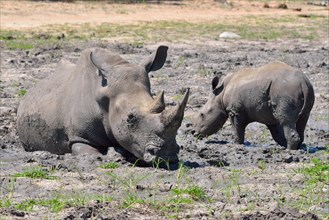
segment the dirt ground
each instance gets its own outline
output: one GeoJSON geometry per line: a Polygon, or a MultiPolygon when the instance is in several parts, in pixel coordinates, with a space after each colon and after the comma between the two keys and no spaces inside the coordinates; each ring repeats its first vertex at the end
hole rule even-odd
{"type": "Polygon", "coordinates": [[[74,24],[89,23],[93,25],[98,25],[104,22],[110,23],[133,24],[144,21],[160,21],[167,20],[197,22],[219,20],[235,20],[246,15],[266,15],[274,18],[281,16],[295,14],[307,14],[328,16],[328,12],[325,8],[306,4],[301,2],[289,2],[288,10],[277,10],[279,3],[268,1],[269,8],[264,8],[264,3],[255,1],[220,1],[203,0],[199,1],[169,1],[163,4],[108,4],[105,2],[81,2],[77,1],[74,3],[48,2],[41,2],[37,1],[33,2],[25,1],[1,1],[1,19],[0,24],[3,29],[29,29],[54,24],[74,24]],[[220,2],[226,2],[225,4],[220,2]]]}
{"type": "MultiPolygon", "coordinates": [[[[151,74],[152,92],[156,94],[164,89],[166,105],[174,105],[187,87],[191,88],[191,94],[187,107],[182,127],[178,130],[177,141],[181,148],[180,157],[183,167],[178,165],[171,170],[139,166],[134,165],[131,158],[124,157],[110,148],[108,154],[100,157],[90,156],[55,155],[47,152],[24,152],[16,132],[16,111],[20,99],[19,92],[30,88],[38,81],[50,75],[60,60],[65,59],[76,62],[83,49],[90,47],[103,47],[120,54],[129,61],[138,63],[155,50],[158,45],[150,44],[139,46],[112,41],[100,41],[77,42],[67,47],[45,47],[28,50],[10,50],[1,48],[0,109],[0,182],[1,190],[0,219],[206,219],[328,219],[329,205],[328,196],[328,183],[315,189],[314,195],[307,190],[307,178],[299,170],[309,165],[312,158],[319,158],[328,164],[329,156],[325,149],[329,144],[329,51],[328,38],[315,42],[296,40],[257,41],[235,40],[223,40],[181,44],[169,43],[168,57],[163,69],[151,74]],[[211,80],[215,74],[226,74],[244,67],[259,66],[273,60],[280,60],[301,69],[309,78],[314,87],[316,99],[305,133],[304,147],[296,151],[289,151],[277,145],[273,140],[263,124],[253,123],[247,127],[245,145],[233,144],[231,124],[227,122],[222,130],[206,139],[196,141],[191,132],[191,118],[206,101],[211,85],[211,80]],[[15,175],[37,166],[51,174],[52,178],[39,178],[15,177],[15,175]],[[188,189],[197,186],[206,193],[203,197],[190,198],[188,193],[177,194],[174,189],[188,189]],[[114,161],[120,167],[113,169],[106,169],[99,166],[114,161]],[[65,204],[59,211],[54,210],[54,204],[65,204]]],[[[49,24],[76,23],[90,22],[96,25],[103,22],[134,23],[140,21],[167,20],[186,20],[195,22],[220,19],[235,19],[244,13],[263,14],[270,12],[258,2],[234,2],[235,7],[227,11],[224,5],[214,7],[217,2],[201,1],[193,1],[188,5],[113,5],[102,3],[69,3],[10,1],[1,1],[1,28],[21,30],[39,28],[49,24]]],[[[299,3],[292,3],[291,8],[300,7],[305,11],[327,16],[328,11],[321,10],[317,7],[299,3]]],[[[288,13],[299,13],[292,10],[271,10],[273,17],[288,13]]],[[[269,4],[275,6],[275,2],[269,4]]]]}

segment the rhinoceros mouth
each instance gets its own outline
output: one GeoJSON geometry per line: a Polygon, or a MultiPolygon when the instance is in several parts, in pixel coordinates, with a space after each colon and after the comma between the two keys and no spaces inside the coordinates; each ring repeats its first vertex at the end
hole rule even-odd
{"type": "Polygon", "coordinates": [[[153,145],[152,145],[147,146],[147,147],[143,158],[145,162],[149,163],[160,162],[165,162],[174,163],[178,162],[178,153],[175,151],[163,153],[164,149],[161,147],[160,147],[153,145]]]}

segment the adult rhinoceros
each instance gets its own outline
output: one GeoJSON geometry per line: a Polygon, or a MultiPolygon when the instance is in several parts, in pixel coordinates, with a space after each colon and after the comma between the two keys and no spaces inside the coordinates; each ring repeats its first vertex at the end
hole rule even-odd
{"type": "Polygon", "coordinates": [[[157,158],[161,158],[170,162],[174,162],[178,160],[179,147],[175,139],[177,131],[182,121],[189,91],[187,90],[181,104],[165,110],[164,95],[163,91],[153,100],[150,89],[149,72],[159,70],[164,65],[167,55],[167,46],[159,46],[157,51],[140,65],[130,63],[120,57],[105,50],[94,48],[83,51],[76,65],[66,61],[62,61],[50,77],[39,82],[36,87],[32,88],[20,103],[18,110],[18,117],[17,130],[24,147],[28,151],[44,150],[57,154],[71,153],[76,154],[92,153],[105,154],[110,146],[121,146],[137,157],[149,163],[157,158]]]}
{"type": "Polygon", "coordinates": [[[304,139],[304,132],[307,121],[314,102],[314,93],[312,85],[306,76],[299,70],[279,61],[276,61],[258,68],[250,68],[244,69],[226,76],[221,80],[216,76],[212,82],[212,91],[207,102],[201,111],[194,119],[194,134],[197,136],[203,136],[210,135],[218,131],[224,124],[229,117],[233,126],[237,142],[241,144],[244,142],[244,135],[246,126],[252,122],[258,122],[267,125],[271,133],[273,138],[277,143],[290,149],[297,149],[304,139]]]}

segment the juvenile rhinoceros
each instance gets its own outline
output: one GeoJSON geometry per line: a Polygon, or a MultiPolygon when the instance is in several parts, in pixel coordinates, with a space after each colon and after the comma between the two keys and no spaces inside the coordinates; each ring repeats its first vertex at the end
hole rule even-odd
{"type": "Polygon", "coordinates": [[[201,137],[213,134],[219,130],[229,117],[233,127],[237,142],[241,144],[244,143],[244,135],[246,126],[252,122],[258,122],[266,125],[270,131],[274,140],[280,145],[292,149],[297,149],[304,139],[304,130],[314,103],[314,93],[312,85],[306,76],[299,70],[279,61],[276,61],[258,68],[249,68],[233,73],[227,75],[221,80],[216,76],[212,81],[212,92],[207,102],[200,112],[194,119],[194,134],[201,137]]]}
{"type": "Polygon", "coordinates": [[[83,51],[76,65],[66,61],[62,62],[51,77],[42,81],[35,87],[29,91],[19,105],[18,112],[17,130],[24,147],[28,151],[44,150],[57,154],[71,153],[76,154],[93,153],[105,155],[109,146],[120,146],[139,158],[149,163],[155,159],[161,158],[170,162],[174,162],[178,160],[179,147],[175,139],[177,131],[182,121],[189,91],[187,90],[181,103],[169,109],[165,109],[164,96],[163,91],[153,99],[150,90],[149,72],[159,70],[164,65],[167,55],[167,46],[160,46],[155,53],[139,65],[130,63],[120,57],[105,50],[94,48],[83,51]]]}

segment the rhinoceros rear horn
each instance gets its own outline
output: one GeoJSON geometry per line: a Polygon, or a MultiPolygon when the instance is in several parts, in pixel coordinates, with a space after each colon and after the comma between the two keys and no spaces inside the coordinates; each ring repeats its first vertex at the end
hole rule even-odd
{"type": "Polygon", "coordinates": [[[164,95],[164,91],[161,91],[154,99],[152,103],[149,106],[148,112],[153,113],[161,113],[165,108],[164,95]]]}
{"type": "Polygon", "coordinates": [[[168,47],[166,46],[160,46],[156,49],[158,50],[153,54],[151,56],[144,64],[146,72],[155,71],[156,71],[162,68],[165,62],[167,57],[167,53],[168,47]]]}
{"type": "Polygon", "coordinates": [[[189,88],[188,88],[185,93],[183,98],[180,104],[173,108],[169,109],[163,111],[161,115],[162,117],[162,123],[167,127],[169,127],[175,130],[177,130],[180,126],[183,119],[184,113],[185,108],[188,100],[189,92],[189,88]]]}

